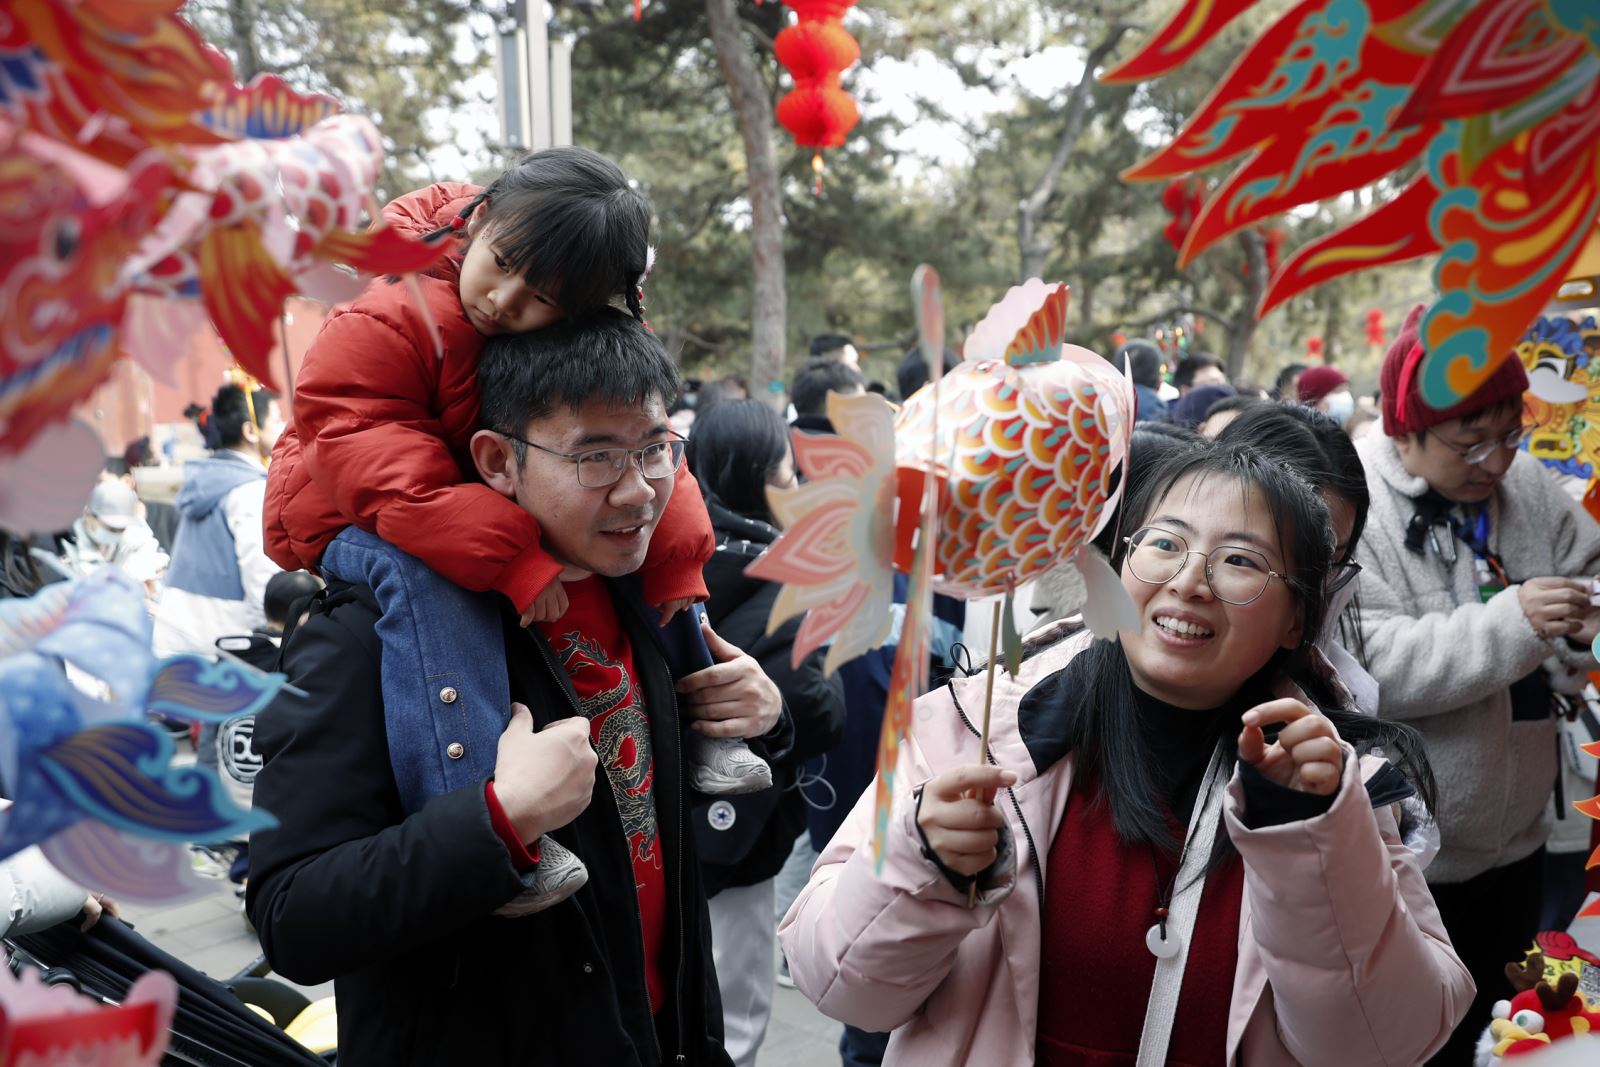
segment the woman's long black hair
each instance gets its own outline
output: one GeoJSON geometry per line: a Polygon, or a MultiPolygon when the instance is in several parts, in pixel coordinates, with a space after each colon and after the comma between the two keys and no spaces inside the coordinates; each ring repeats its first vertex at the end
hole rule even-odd
{"type": "Polygon", "coordinates": [[[726,507],[744,517],[773,522],[766,496],[767,481],[790,451],[787,425],[773,408],[757,399],[722,400],[697,417],[692,425],[685,459],[705,494],[715,496],[726,507]]]}
{"type": "MultiPolygon", "coordinates": [[[[1172,454],[1140,484],[1130,484],[1131,497],[1121,529],[1129,535],[1153,514],[1177,482],[1187,477],[1234,484],[1241,493],[1255,497],[1277,523],[1290,588],[1301,628],[1301,644],[1293,649],[1280,649],[1260,672],[1241,687],[1241,693],[1266,699],[1273,680],[1291,677],[1360,755],[1380,748],[1433,808],[1435,787],[1420,735],[1404,724],[1384,721],[1345,710],[1309,664],[1310,650],[1320,634],[1328,599],[1325,589],[1333,545],[1327,507],[1304,475],[1265,453],[1245,446],[1220,444],[1172,454]]],[[[1135,687],[1121,641],[1094,641],[1069,667],[1081,680],[1070,697],[1078,706],[1068,718],[1067,743],[1080,771],[1097,778],[1120,840],[1171,849],[1177,848],[1144,734],[1129,718],[1136,713],[1135,687]]],[[[1224,728],[1221,741],[1229,770],[1237,761],[1237,729],[1224,728]]],[[[1219,863],[1234,853],[1231,841],[1222,834],[1212,860],[1219,863]]],[[[1231,491],[1227,485],[1212,485],[1201,491],[1231,491]]]]}
{"type": "MultiPolygon", "coordinates": [[[[1242,445],[1261,450],[1300,471],[1322,493],[1344,499],[1353,508],[1354,522],[1345,550],[1345,559],[1352,559],[1366,523],[1370,500],[1364,469],[1354,445],[1339,423],[1324,413],[1300,405],[1262,405],[1242,413],[1217,436],[1218,444],[1242,445]]],[[[1365,665],[1368,661],[1360,624],[1359,598],[1353,598],[1338,620],[1337,639],[1365,665]]]]}

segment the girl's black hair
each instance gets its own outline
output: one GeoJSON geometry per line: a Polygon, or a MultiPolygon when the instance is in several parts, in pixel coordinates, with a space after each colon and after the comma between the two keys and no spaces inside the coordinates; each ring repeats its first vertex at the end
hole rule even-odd
{"type": "MultiPolygon", "coordinates": [[[[621,297],[629,313],[643,322],[640,282],[647,269],[651,208],[648,200],[613,161],[592,150],[571,145],[535,151],[498,176],[458,214],[466,220],[483,204],[483,223],[473,239],[487,239],[510,270],[522,274],[530,286],[552,296],[567,316],[582,317],[621,297]]],[[[451,232],[445,226],[437,234],[451,232]]]]}
{"type": "Polygon", "coordinates": [[[720,401],[694,418],[687,447],[687,461],[704,492],[715,495],[727,508],[745,517],[773,522],[765,494],[767,480],[790,452],[788,429],[776,410],[759,400],[749,398],[720,401]]]}
{"type": "MultiPolygon", "coordinates": [[[[1297,469],[1322,493],[1342,498],[1353,507],[1354,521],[1342,562],[1353,558],[1367,519],[1370,497],[1363,465],[1352,441],[1336,420],[1322,412],[1300,405],[1263,405],[1241,414],[1218,435],[1219,444],[1237,444],[1260,450],[1297,469]]],[[[1353,600],[1338,621],[1338,639],[1365,665],[1367,657],[1361,630],[1358,600],[1353,600]]]]}
{"type": "MultiPolygon", "coordinates": [[[[1302,629],[1300,646],[1281,650],[1239,691],[1249,699],[1269,699],[1271,683],[1279,677],[1292,677],[1359,755],[1381,748],[1433,809],[1436,791],[1420,735],[1407,725],[1371,718],[1344,709],[1308,661],[1326,610],[1325,581],[1330,564],[1331,536],[1327,507],[1303,475],[1259,450],[1220,443],[1174,453],[1146,477],[1131,484],[1132,495],[1122,528],[1127,534],[1143,525],[1182,478],[1199,478],[1198,492],[1239,492],[1255,498],[1276,521],[1289,586],[1302,629]]],[[[1076,756],[1078,772],[1097,778],[1119,839],[1131,844],[1147,844],[1166,850],[1177,850],[1160,783],[1142,731],[1129,718],[1137,713],[1134,682],[1120,641],[1096,641],[1081,653],[1069,668],[1081,681],[1067,698],[1078,706],[1067,718],[1067,747],[1076,756]]],[[[1224,726],[1220,740],[1229,772],[1237,761],[1237,728],[1224,726]]],[[[1227,834],[1220,834],[1210,862],[1216,866],[1235,852],[1227,834]]]]}

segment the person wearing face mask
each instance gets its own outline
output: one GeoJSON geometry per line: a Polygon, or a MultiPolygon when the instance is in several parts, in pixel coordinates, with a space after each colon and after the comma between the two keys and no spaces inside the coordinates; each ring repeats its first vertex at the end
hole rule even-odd
{"type": "Polygon", "coordinates": [[[1439,776],[1441,851],[1426,873],[1448,930],[1479,987],[1474,1008],[1435,1063],[1468,1064],[1494,1001],[1512,995],[1502,968],[1521,954],[1538,927],[1549,804],[1558,772],[1556,711],[1563,705],[1562,688],[1598,666],[1590,652],[1600,619],[1591,601],[1592,578],[1600,569],[1600,527],[1559,487],[1543,465],[1521,450],[1526,371],[1514,354],[1465,399],[1443,410],[1429,407],[1421,395],[1420,304],[1387,354],[1381,370],[1383,431],[1357,441],[1371,497],[1368,528],[1358,547],[1361,629],[1370,671],[1381,686],[1380,716],[1413,725],[1422,733],[1439,776]]]}
{"type": "Polygon", "coordinates": [[[1346,425],[1355,412],[1356,406],[1347,374],[1335,367],[1323,365],[1308,369],[1298,378],[1297,395],[1300,404],[1325,413],[1341,427],[1346,425]]]}
{"type": "Polygon", "coordinates": [[[82,515],[73,523],[71,540],[62,543],[61,559],[69,571],[76,576],[86,576],[106,565],[116,566],[134,579],[145,584],[147,592],[153,595],[169,561],[141,514],[140,503],[134,490],[119,479],[107,478],[95,487],[82,515]]]}

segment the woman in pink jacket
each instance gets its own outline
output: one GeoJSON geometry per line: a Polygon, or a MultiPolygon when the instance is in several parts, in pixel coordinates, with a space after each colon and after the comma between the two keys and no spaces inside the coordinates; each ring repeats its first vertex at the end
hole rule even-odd
{"type": "Polygon", "coordinates": [[[996,678],[990,750],[977,752],[984,679],[965,679],[920,700],[897,778],[916,787],[897,792],[881,874],[873,871],[870,789],[830,844],[779,931],[796,985],[826,1014],[864,1029],[895,1031],[885,1063],[1011,1065],[1417,1064],[1440,1046],[1466,1010],[1474,990],[1443,929],[1415,858],[1397,829],[1399,803],[1417,792],[1431,803],[1432,779],[1412,731],[1344,709],[1313,663],[1332,548],[1327,507],[1299,475],[1246,449],[1218,446],[1174,456],[1134,490],[1120,573],[1142,622],[1115,641],[1061,640],[1029,658],[1019,679],[996,678]]]}

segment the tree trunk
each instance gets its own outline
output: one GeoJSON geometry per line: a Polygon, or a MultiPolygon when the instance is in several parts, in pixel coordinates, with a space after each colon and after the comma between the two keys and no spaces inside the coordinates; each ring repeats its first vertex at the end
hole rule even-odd
{"type": "Polygon", "coordinates": [[[782,394],[770,389],[771,382],[785,382],[786,310],[783,211],[773,127],[773,105],[745,37],[733,0],[706,0],[706,8],[715,52],[736,109],[745,152],[752,218],[751,241],[753,270],[751,393],[775,403],[782,394]]]}
{"type": "Polygon", "coordinates": [[[1252,229],[1244,229],[1237,236],[1246,256],[1245,297],[1242,307],[1229,324],[1229,337],[1226,358],[1227,373],[1230,381],[1243,377],[1245,364],[1258,323],[1256,312],[1269,281],[1264,242],[1259,233],[1252,229]]]}
{"type": "Polygon", "coordinates": [[[261,71],[261,65],[253,38],[253,28],[256,23],[256,17],[254,0],[228,0],[226,8],[232,32],[230,42],[235,52],[235,71],[238,81],[242,84],[247,83],[261,71]]]}
{"type": "Polygon", "coordinates": [[[1087,55],[1082,76],[1069,92],[1064,111],[1064,118],[1056,149],[1044,174],[1029,196],[1018,203],[1019,281],[1044,276],[1051,244],[1040,231],[1046,210],[1054,196],[1062,175],[1084,130],[1095,72],[1131,26],[1118,22],[1108,30],[1106,36],[1087,55]]]}
{"type": "Polygon", "coordinates": [[[1324,286],[1324,290],[1327,295],[1327,302],[1323,333],[1323,357],[1326,364],[1332,365],[1337,362],[1340,352],[1340,338],[1345,312],[1345,294],[1341,284],[1324,286]]]}

